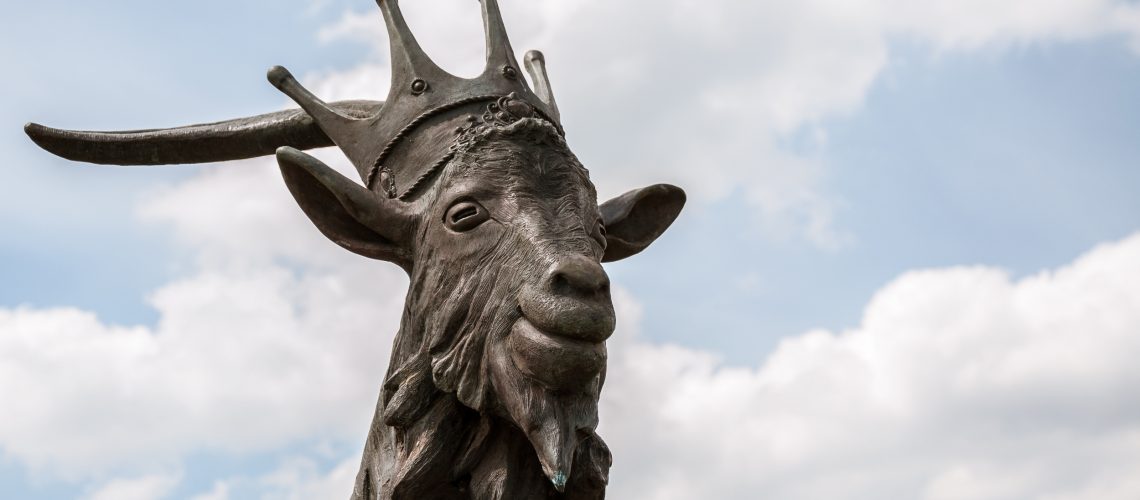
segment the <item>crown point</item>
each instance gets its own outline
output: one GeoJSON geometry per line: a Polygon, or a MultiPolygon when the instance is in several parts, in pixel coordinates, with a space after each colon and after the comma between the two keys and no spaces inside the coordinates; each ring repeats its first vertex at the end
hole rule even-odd
{"type": "Polygon", "coordinates": [[[524,57],[524,63],[527,71],[534,85],[535,94],[546,104],[552,114],[552,118],[559,122],[560,115],[550,83],[545,64],[545,58],[542,52],[535,50],[529,50],[524,57]]]}
{"type": "Polygon", "coordinates": [[[294,80],[293,75],[285,68],[279,65],[275,65],[267,71],[267,78],[273,86],[280,89],[288,80],[294,80]]]}
{"type": "Polygon", "coordinates": [[[486,42],[488,69],[494,68],[500,64],[505,63],[513,66],[515,63],[510,42],[504,23],[499,5],[497,0],[480,0],[482,7],[486,42]]]}
{"type": "MultiPolygon", "coordinates": [[[[389,38],[392,69],[392,92],[405,92],[411,80],[418,78],[427,77],[435,79],[445,78],[448,74],[440,69],[422,49],[408,25],[397,2],[393,0],[378,0],[378,4],[382,12],[389,38]]],[[[417,85],[422,86],[422,90],[413,89],[413,93],[418,94],[428,90],[425,82],[417,85]]]]}

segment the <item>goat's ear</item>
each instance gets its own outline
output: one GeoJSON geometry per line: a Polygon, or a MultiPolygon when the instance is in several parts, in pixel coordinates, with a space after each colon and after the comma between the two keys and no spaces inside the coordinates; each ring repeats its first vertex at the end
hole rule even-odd
{"type": "Polygon", "coordinates": [[[686,200],[686,195],[681,188],[666,184],[659,184],[628,192],[604,203],[599,207],[606,230],[607,247],[602,262],[617,261],[636,254],[645,249],[669,227],[681,212],[686,200]]]}
{"type": "Polygon", "coordinates": [[[399,202],[381,196],[342,175],[315,158],[294,148],[284,147],[277,150],[276,155],[287,187],[306,215],[326,237],[348,250],[364,256],[396,263],[405,269],[411,269],[411,259],[407,240],[415,220],[404,212],[399,202]]]}

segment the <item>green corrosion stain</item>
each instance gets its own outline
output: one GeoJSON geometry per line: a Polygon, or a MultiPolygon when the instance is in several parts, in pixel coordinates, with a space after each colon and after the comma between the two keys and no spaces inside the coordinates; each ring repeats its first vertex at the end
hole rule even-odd
{"type": "Polygon", "coordinates": [[[553,476],[552,481],[555,487],[561,492],[565,487],[567,482],[567,477],[565,473],[561,471],[557,471],[553,476]]]}

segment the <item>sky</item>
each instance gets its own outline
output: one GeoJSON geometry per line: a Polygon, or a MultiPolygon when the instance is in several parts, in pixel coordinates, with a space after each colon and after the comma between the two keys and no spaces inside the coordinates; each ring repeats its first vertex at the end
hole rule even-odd
{"type": "MultiPolygon", "coordinates": [[[[614,452],[609,497],[649,499],[950,499],[1133,500],[1140,496],[1140,370],[1140,154],[1140,4],[1125,0],[808,0],[799,2],[714,0],[501,0],[516,50],[543,49],[569,141],[604,197],[666,181],[686,189],[690,201],[673,227],[645,253],[609,266],[620,325],[612,340],[599,432],[614,452]]],[[[269,66],[284,64],[324,99],[384,98],[389,79],[386,43],[378,8],[364,0],[121,2],[23,2],[1,20],[0,145],[9,156],[0,176],[0,497],[97,500],[337,498],[349,495],[408,282],[395,266],[358,257],[325,240],[299,212],[270,158],[201,166],[113,168],[71,163],[38,150],[21,132],[25,121],[92,131],[155,128],[247,116],[291,106],[263,77],[269,66]]],[[[481,70],[483,43],[476,1],[406,0],[401,4],[422,45],[445,69],[470,77],[481,70]]],[[[314,153],[340,169],[351,168],[336,150],[314,153]]]]}

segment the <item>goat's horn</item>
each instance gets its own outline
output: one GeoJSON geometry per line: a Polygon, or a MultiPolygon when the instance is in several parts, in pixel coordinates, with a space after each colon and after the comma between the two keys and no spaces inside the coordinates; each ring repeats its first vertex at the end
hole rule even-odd
{"type": "MultiPolygon", "coordinates": [[[[310,149],[333,146],[331,139],[319,128],[304,110],[294,109],[220,122],[165,129],[111,132],[77,131],[56,129],[33,123],[25,125],[25,131],[36,144],[47,151],[69,160],[108,165],[156,165],[206,163],[250,158],[271,155],[281,146],[288,146],[298,149],[310,149]]],[[[342,114],[355,118],[371,117],[378,114],[383,102],[358,100],[338,102],[330,105],[342,114]]]]}

